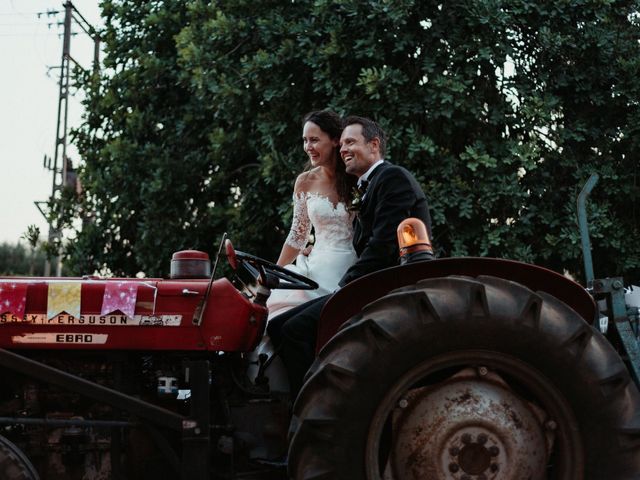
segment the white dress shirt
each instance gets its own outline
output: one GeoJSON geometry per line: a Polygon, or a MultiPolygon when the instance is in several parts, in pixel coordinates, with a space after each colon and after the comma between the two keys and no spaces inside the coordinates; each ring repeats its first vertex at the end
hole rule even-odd
{"type": "Polygon", "coordinates": [[[372,171],[379,165],[385,161],[381,159],[376,162],[358,179],[357,184],[358,188],[361,186],[362,182],[367,181],[372,171]]]}

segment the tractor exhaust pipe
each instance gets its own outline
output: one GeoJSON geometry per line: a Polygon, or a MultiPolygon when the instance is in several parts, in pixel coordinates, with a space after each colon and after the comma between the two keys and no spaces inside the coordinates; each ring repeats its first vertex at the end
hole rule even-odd
{"type": "Polygon", "coordinates": [[[586,200],[599,179],[599,175],[596,172],[589,177],[577,199],[577,205],[578,217],[581,239],[586,280],[586,285],[589,285],[594,279],[594,273],[591,252],[591,248],[586,210],[586,200]]]}

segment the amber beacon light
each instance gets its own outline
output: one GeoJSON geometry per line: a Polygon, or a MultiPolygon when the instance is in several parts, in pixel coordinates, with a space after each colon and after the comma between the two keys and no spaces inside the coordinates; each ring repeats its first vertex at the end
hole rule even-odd
{"type": "Polygon", "coordinates": [[[433,250],[430,238],[425,225],[421,220],[412,217],[406,219],[400,223],[397,229],[397,235],[399,247],[400,263],[403,264],[415,261],[428,260],[433,259],[433,250]]]}

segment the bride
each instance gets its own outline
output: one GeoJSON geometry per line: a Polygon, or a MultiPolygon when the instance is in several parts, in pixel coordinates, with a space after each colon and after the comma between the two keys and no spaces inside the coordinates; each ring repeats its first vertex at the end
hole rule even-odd
{"type": "Polygon", "coordinates": [[[290,231],[276,263],[308,277],[320,284],[318,290],[275,290],[268,302],[269,319],[293,307],[332,292],[338,288],[338,282],[348,268],[356,261],[357,257],[352,245],[353,229],[352,225],[353,215],[348,209],[351,194],[356,178],[345,173],[345,167],[339,155],[339,140],[342,130],[341,118],[334,111],[313,111],[303,118],[303,147],[309,158],[307,168],[298,177],[295,183],[293,195],[294,212],[290,231]],[[311,249],[306,248],[313,227],[315,242],[311,249]]]}

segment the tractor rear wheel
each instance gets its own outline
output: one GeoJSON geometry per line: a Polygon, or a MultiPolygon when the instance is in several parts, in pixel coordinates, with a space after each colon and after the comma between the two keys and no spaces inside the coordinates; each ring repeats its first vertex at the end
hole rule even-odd
{"type": "Polygon", "coordinates": [[[551,295],[532,292],[522,285],[493,277],[448,277],[427,280],[395,291],[363,308],[321,351],[294,406],[288,475],[297,480],[323,479],[376,480],[451,479],[479,480],[529,478],[534,480],[627,479],[640,473],[640,397],[623,363],[606,339],[589,325],[577,313],[551,295]]]}
{"type": "Polygon", "coordinates": [[[35,469],[29,460],[19,448],[5,437],[0,436],[0,478],[4,480],[38,480],[39,477],[35,469]]]}

